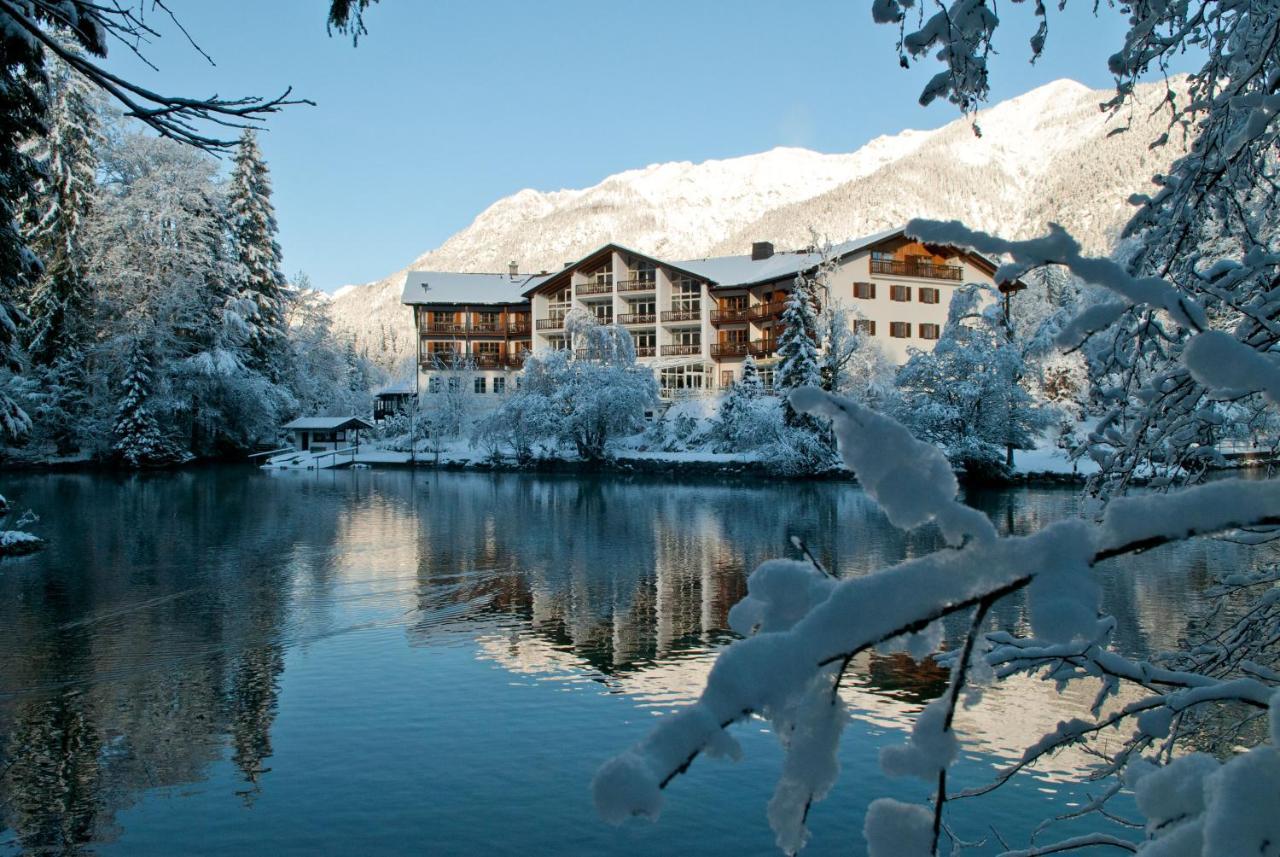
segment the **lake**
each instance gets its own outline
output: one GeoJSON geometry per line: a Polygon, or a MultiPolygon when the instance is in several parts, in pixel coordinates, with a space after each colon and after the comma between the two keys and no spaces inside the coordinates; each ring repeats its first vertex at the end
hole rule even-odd
{"type": "MultiPolygon", "coordinates": [[[[266,474],[250,468],[220,467],[159,474],[10,474],[2,489],[18,513],[32,508],[50,547],[36,556],[0,561],[0,854],[184,855],[189,854],[777,854],[764,812],[782,756],[762,720],[736,727],[746,757],[736,764],[702,759],[670,787],[662,819],[611,827],[596,819],[588,786],[598,764],[636,740],[661,716],[696,697],[718,649],[731,639],[725,616],[760,560],[794,554],[787,537],[799,535],[828,568],[853,576],[938,547],[934,532],[898,533],[855,485],[847,483],[700,482],[391,470],[266,474]]],[[[870,799],[883,795],[924,801],[925,784],[887,779],[878,771],[878,747],[903,740],[911,716],[945,687],[945,672],[900,654],[868,654],[855,661],[844,690],[851,709],[839,785],[812,812],[810,854],[862,854],[861,818],[870,799]]],[[[1107,608],[1118,618],[1117,648],[1143,656],[1176,645],[1215,568],[1258,560],[1243,546],[1207,541],[1166,548],[1101,567],[1107,608]]],[[[976,785],[1092,697],[1087,686],[1060,698],[1049,683],[1026,680],[987,696],[957,718],[965,749],[952,787],[976,785]]],[[[992,796],[955,806],[951,817],[960,834],[981,839],[994,829],[1021,845],[1038,819],[1081,805],[1090,790],[1069,784],[1088,757],[1069,750],[992,796]]],[[[975,494],[969,498],[1006,532],[1025,533],[1078,511],[1077,491],[1045,488],[975,494]]],[[[1016,631],[1026,628],[1025,604],[1016,596],[997,606],[992,621],[1016,631]]]]}

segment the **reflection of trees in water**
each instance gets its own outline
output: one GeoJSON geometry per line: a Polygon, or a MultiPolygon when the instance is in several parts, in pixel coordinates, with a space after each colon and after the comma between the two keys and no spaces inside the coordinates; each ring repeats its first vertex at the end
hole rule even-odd
{"type": "MultiPolygon", "coordinates": [[[[487,653],[515,668],[584,670],[605,675],[612,686],[673,701],[701,690],[710,650],[727,638],[727,610],[744,595],[747,573],[766,558],[794,555],[787,537],[799,535],[829,569],[859,575],[937,547],[932,531],[902,534],[852,485],[836,483],[691,484],[639,479],[469,474],[352,473],[274,480],[223,469],[117,480],[98,476],[18,477],[10,489],[29,505],[49,510],[50,550],[0,571],[0,818],[22,848],[57,853],[112,836],[114,814],[140,790],[201,780],[211,762],[228,755],[239,769],[247,801],[267,784],[284,649],[303,632],[341,630],[337,624],[408,609],[409,640],[428,643],[443,630],[484,628],[487,653]],[[358,602],[353,581],[384,598],[358,602]]],[[[1231,546],[1200,544],[1145,555],[1103,572],[1108,606],[1118,617],[1117,645],[1130,653],[1165,647],[1180,635],[1209,570],[1233,555],[1231,546]]],[[[940,690],[944,676],[933,663],[877,654],[855,665],[858,688],[892,706],[920,704],[940,690]]],[[[1020,533],[1075,510],[1074,492],[1022,491],[971,496],[1001,527],[1020,533]]],[[[1024,602],[1010,598],[993,610],[992,623],[1014,630],[1025,626],[1024,602]]]]}
{"type": "Polygon", "coordinates": [[[232,757],[253,791],[271,751],[270,730],[275,717],[289,592],[282,569],[292,545],[299,540],[329,538],[341,507],[331,502],[308,503],[295,486],[278,486],[234,472],[206,471],[115,479],[97,476],[55,475],[16,480],[25,502],[48,510],[49,552],[0,575],[0,759],[0,824],[24,851],[58,854],[114,838],[114,813],[131,803],[138,791],[199,781],[208,765],[225,754],[229,735],[232,757]]]}

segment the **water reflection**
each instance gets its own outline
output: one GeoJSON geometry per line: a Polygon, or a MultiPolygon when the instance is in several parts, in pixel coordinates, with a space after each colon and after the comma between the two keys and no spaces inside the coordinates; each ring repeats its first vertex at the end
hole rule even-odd
{"type": "MultiPolygon", "coordinates": [[[[853,576],[938,547],[935,533],[897,533],[859,490],[847,484],[680,484],[633,480],[388,472],[266,475],[223,469],[140,477],[57,475],[14,478],[5,494],[45,513],[49,551],[0,568],[0,852],[60,854],[130,838],[120,813],[150,793],[203,782],[227,765],[239,808],[252,807],[273,787],[273,736],[278,720],[322,717],[324,702],[308,696],[282,706],[291,656],[329,639],[362,634],[374,650],[361,662],[330,659],[317,668],[336,689],[353,682],[372,664],[411,652],[470,648],[474,705],[495,703],[490,664],[512,676],[625,695],[638,710],[664,711],[698,694],[718,646],[728,640],[726,612],[744,594],[746,573],[763,559],[788,553],[787,536],[801,536],[828,567],[853,576]]],[[[1208,543],[1163,550],[1103,571],[1108,606],[1119,618],[1116,646],[1135,655],[1167,648],[1184,632],[1184,612],[1197,604],[1212,567],[1252,561],[1244,547],[1208,543]]],[[[858,718],[892,735],[912,712],[944,689],[946,675],[932,663],[874,653],[858,658],[844,691],[858,718]]],[[[1025,682],[1017,695],[993,694],[960,721],[974,752],[1007,758],[1063,715],[1064,703],[1043,683],[1025,682]]],[[[1008,532],[1028,532],[1076,510],[1074,492],[1043,490],[976,495],[970,499],[1008,532]]],[[[992,622],[1015,628],[1025,625],[1025,606],[1015,597],[998,606],[992,622]]],[[[354,728],[385,712],[389,698],[355,699],[354,728]]],[[[382,718],[386,741],[412,743],[415,724],[382,718]]],[[[570,693],[545,715],[567,721],[588,716],[570,693]]],[[[1055,763],[1065,771],[1085,761],[1068,755],[1055,763]]]]}

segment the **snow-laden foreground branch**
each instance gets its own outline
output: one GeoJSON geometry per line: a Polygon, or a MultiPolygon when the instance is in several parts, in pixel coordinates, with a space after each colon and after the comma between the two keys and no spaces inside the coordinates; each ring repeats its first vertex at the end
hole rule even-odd
{"type": "MultiPolygon", "coordinates": [[[[783,560],[766,561],[750,575],[748,596],[729,612],[730,627],[745,636],[721,653],[697,702],[659,724],[648,737],[601,767],[593,786],[597,810],[609,822],[660,814],[664,789],[700,755],[736,757],[741,751],[726,729],[753,714],[769,719],[787,754],[768,814],[780,848],[792,854],[804,846],[809,806],[826,795],[838,775],[837,748],[846,716],[837,693],[842,674],[856,654],[887,643],[901,644],[918,653],[932,651],[940,637],[939,619],[966,610],[976,614],[964,646],[953,662],[950,690],[920,713],[908,744],[882,750],[881,767],[890,775],[919,777],[937,786],[933,809],[883,798],[872,802],[863,827],[872,857],[916,857],[938,853],[947,799],[946,771],[958,754],[952,719],[959,694],[976,671],[993,681],[1019,672],[1042,671],[1060,683],[1087,676],[1103,680],[1091,719],[1063,722],[1026,750],[1022,760],[990,786],[961,793],[969,797],[994,788],[1038,758],[1108,728],[1124,726],[1134,731],[1103,763],[1107,773],[1125,774],[1148,821],[1148,839],[1139,845],[1122,838],[1091,837],[1012,853],[1045,854],[1104,844],[1152,854],[1275,854],[1280,847],[1280,692],[1280,676],[1262,666],[1242,676],[1204,668],[1174,669],[1126,659],[1106,649],[1114,620],[1100,616],[1094,565],[1164,543],[1244,527],[1280,525],[1280,482],[1223,481],[1179,492],[1113,501],[1101,522],[1059,521],[1029,536],[1000,538],[986,515],[955,500],[959,486],[941,451],[912,437],[900,424],[851,401],[804,387],[790,397],[796,410],[832,419],[843,460],[894,525],[906,530],[931,522],[940,528],[949,548],[853,579],[835,580],[811,563],[783,560]],[[1269,713],[1271,742],[1222,763],[1200,753],[1173,758],[1173,742],[1186,714],[1206,706],[1269,713]],[[1026,588],[1035,639],[983,633],[985,614],[995,601],[1026,588]],[[1123,681],[1146,689],[1149,695],[1105,716],[1101,708],[1123,681]],[[1207,844],[1192,850],[1163,851],[1174,840],[1207,844]]],[[[1275,634],[1280,627],[1274,617],[1249,633],[1275,634]]],[[[1244,650],[1268,643],[1254,638],[1236,642],[1244,650]]],[[[1263,598],[1263,610],[1273,610],[1280,598],[1263,598]]]]}

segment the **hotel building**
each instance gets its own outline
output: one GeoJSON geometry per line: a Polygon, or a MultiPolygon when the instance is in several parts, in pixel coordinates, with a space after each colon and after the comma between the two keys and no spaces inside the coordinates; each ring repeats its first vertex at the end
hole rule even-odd
{"type": "MultiPolygon", "coordinates": [[[[812,249],[778,252],[768,242],[757,242],[746,255],[669,261],[610,243],[555,272],[520,276],[514,262],[507,274],[475,274],[417,271],[408,273],[402,301],[414,309],[418,339],[418,389],[425,394],[457,380],[444,370],[455,361],[469,359],[476,369],[469,381],[478,393],[503,393],[528,353],[568,347],[563,321],[572,308],[588,311],[602,323],[618,323],[632,333],[638,360],[654,368],[663,398],[670,400],[730,386],[740,374],[744,357],[753,355],[767,383],[771,378],[786,300],[798,274],[815,272],[823,257],[812,249]]],[[[834,269],[819,300],[841,300],[850,310],[850,325],[879,343],[894,362],[905,363],[910,348],[926,350],[939,338],[955,288],[970,282],[994,285],[995,263],[962,249],[915,242],[899,228],[833,246],[834,269]]]]}

